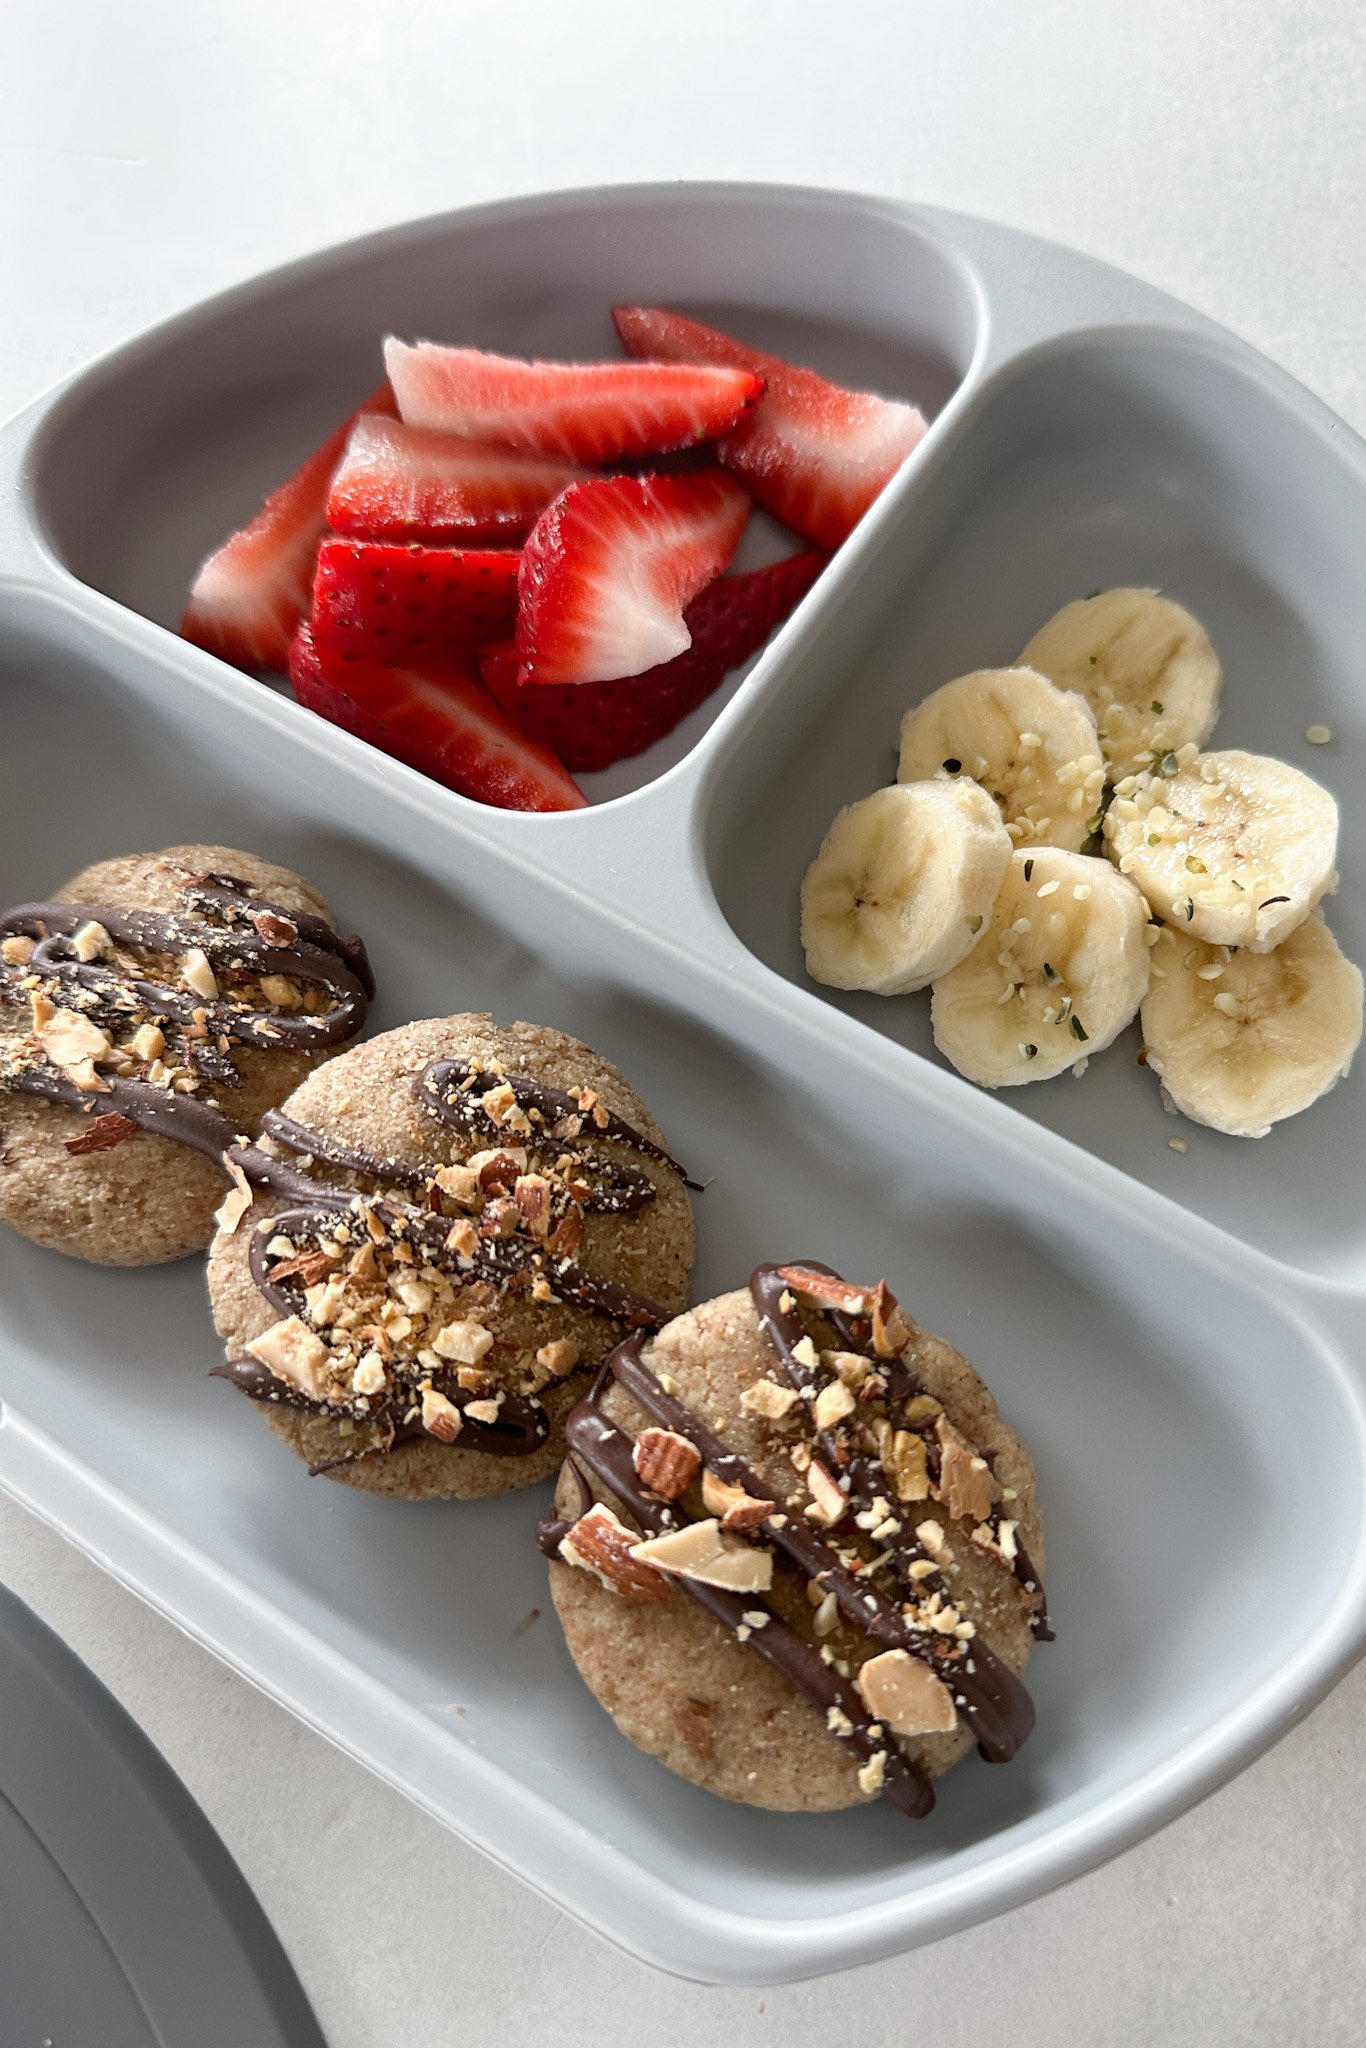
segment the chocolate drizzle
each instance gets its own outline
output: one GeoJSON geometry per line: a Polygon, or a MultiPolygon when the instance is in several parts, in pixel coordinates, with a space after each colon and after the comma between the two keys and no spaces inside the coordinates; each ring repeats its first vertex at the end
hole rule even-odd
{"type": "MultiPolygon", "coordinates": [[[[279,1235],[296,1247],[353,1234],[358,1217],[369,1232],[406,1247],[413,1260],[464,1285],[490,1283],[501,1291],[527,1290],[539,1276],[547,1285],[546,1300],[570,1303],[635,1330],[656,1331],[669,1317],[666,1308],[556,1252],[556,1241],[476,1229],[473,1220],[452,1222],[442,1203],[438,1166],[413,1166],[318,1134],[276,1110],[262,1119],[262,1134],[307,1161],[307,1171],[254,1146],[236,1148],[228,1155],[249,1182],[293,1204],[253,1234],[249,1251],[251,1274],[263,1297],[285,1317],[306,1313],[303,1284],[297,1270],[278,1283],[272,1276],[268,1245],[279,1235]],[[373,1183],[374,1193],[329,1184],[316,1176],[326,1166],[373,1183]],[[416,1199],[402,1200],[392,1189],[405,1190],[416,1199]]],[[[302,1393],[250,1356],[214,1369],[248,1396],[380,1428],[385,1450],[396,1440],[430,1433],[420,1419],[418,1380],[440,1393],[461,1413],[460,1445],[505,1456],[526,1456],[547,1439],[550,1423],[543,1403],[533,1396],[500,1393],[496,1421],[469,1415],[469,1408],[487,1402],[487,1391],[462,1384],[456,1373],[422,1367],[411,1381],[389,1376],[384,1394],[347,1405],[302,1393]]],[[[437,1121],[462,1131],[488,1131],[505,1144],[559,1148],[579,1134],[564,1128],[569,1112],[580,1113],[576,1099],[533,1080],[470,1061],[449,1059],[432,1063],[414,1080],[416,1098],[437,1121]],[[525,1131],[509,1128],[508,1103],[543,1120],[525,1131]],[[502,1119],[483,1107],[484,1095],[500,1091],[502,1119]]],[[[642,1208],[657,1192],[648,1176],[612,1160],[571,1149],[566,1209],[619,1213],[642,1208]]],[[[675,1161],[623,1120],[612,1116],[602,1135],[636,1146],[683,1176],[675,1161]]],[[[485,1169],[493,1189],[507,1193],[500,1172],[515,1186],[516,1166],[507,1151],[494,1150],[485,1169]]],[[[376,1455],[373,1443],[351,1455],[376,1455]]]]}
{"type": "Polygon", "coordinates": [[[37,902],[19,905],[0,917],[0,937],[27,937],[35,943],[23,965],[5,964],[0,974],[14,996],[32,975],[55,983],[80,1015],[117,1030],[135,1022],[155,1023],[186,1067],[221,1087],[241,1085],[229,1048],[232,1042],[265,1050],[331,1046],[353,1037],[363,1025],[374,983],[360,939],[341,939],[320,919],[292,914],[253,896],[234,878],[210,874],[182,884],[187,910],[166,914],[81,903],[37,902]],[[331,1000],[325,1010],[294,1014],[232,1001],[230,993],[204,997],[191,987],[175,988],[138,971],[137,957],[170,958],[193,950],[201,951],[217,975],[284,978],[319,990],[331,1000]],[[81,959],[72,942],[76,933],[89,924],[101,927],[113,946],[116,965],[81,959]]]}
{"type": "MultiPolygon", "coordinates": [[[[821,1384],[820,1375],[796,1354],[804,1330],[794,1308],[786,1311],[781,1304],[791,1293],[782,1267],[768,1263],[755,1269],[749,1289],[761,1327],[775,1351],[785,1373],[807,1404],[813,1404],[821,1384]]],[[[898,1357],[877,1357],[867,1352],[867,1323],[826,1306],[823,1310],[848,1349],[874,1357],[875,1369],[885,1382],[887,1411],[898,1418],[897,1426],[925,1438],[927,1467],[933,1479],[939,1478],[939,1450],[932,1434],[934,1416],[919,1422],[906,1418],[906,1406],[924,1391],[918,1375],[898,1357]]],[[[887,1497],[887,1480],[879,1462],[866,1453],[849,1449],[834,1430],[816,1431],[816,1438],[842,1490],[868,1507],[887,1497]]],[[[1055,1640],[1049,1624],[1045,1593],[1026,1551],[1018,1545],[1010,1567],[1031,1602],[1031,1632],[1037,1640],[1055,1640]]],[[[898,1532],[882,1539],[897,1575],[911,1593],[929,1582],[910,1578],[910,1565],[930,1559],[924,1545],[903,1526],[898,1532]]],[[[796,1262],[807,1271],[839,1281],[840,1276],[821,1261],[796,1262]]],[[[987,1518],[987,1524],[998,1536],[1002,1517],[998,1503],[987,1518]]]]}
{"type": "MultiPolygon", "coordinates": [[[[949,1691],[986,1761],[1003,1762],[1014,1756],[1033,1728],[1034,1708],[1025,1686],[978,1633],[963,1639],[918,1623],[910,1601],[904,1608],[844,1562],[836,1549],[803,1519],[776,1509],[753,1532],[758,1541],[835,1603],[846,1620],[884,1650],[903,1650],[928,1665],[949,1691]]],[[[615,1380],[657,1426],[689,1439],[710,1474],[760,1501],[770,1497],[773,1489],[685,1404],[667,1391],[644,1360],[645,1337],[637,1334],[606,1359],[587,1399],[572,1412],[565,1431],[581,1504],[575,1516],[549,1518],[538,1527],[539,1547],[552,1558],[589,1502],[582,1466],[653,1535],[678,1526],[686,1518],[647,1492],[635,1472],[631,1438],[603,1413],[603,1396],[615,1380]]],[[[914,1818],[929,1812],[935,1799],[929,1780],[871,1720],[856,1685],[756,1595],[735,1596],[682,1576],[675,1582],[771,1663],[822,1712],[862,1761],[884,1753],[883,1795],[914,1818]],[[744,1623],[758,1608],[771,1616],[760,1630],[744,1623]]],[[[803,1332],[777,1265],[757,1268],[750,1287],[761,1327],[806,1405],[814,1403],[816,1376],[797,1353],[803,1332]]],[[[902,1409],[922,1391],[917,1376],[899,1358],[878,1356],[868,1350],[869,1329],[862,1319],[823,1307],[847,1349],[861,1353],[885,1383],[887,1404],[902,1409]]],[[[885,1501],[888,1481],[872,1458],[850,1452],[829,1431],[816,1431],[816,1439],[851,1494],[871,1503],[885,1501]]],[[[914,1537],[889,1541],[881,1531],[876,1540],[912,1601],[923,1601],[938,1568],[914,1537]]],[[[807,1271],[837,1277],[829,1267],[803,1261],[807,1271]]]]}

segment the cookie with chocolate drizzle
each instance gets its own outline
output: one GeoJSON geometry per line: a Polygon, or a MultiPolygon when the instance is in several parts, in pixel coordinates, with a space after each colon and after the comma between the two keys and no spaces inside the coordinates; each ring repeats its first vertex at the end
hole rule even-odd
{"type": "Polygon", "coordinates": [[[21,904],[0,916],[0,1220],[41,1245],[94,1262],[146,1266],[205,1249],[213,1233],[215,1213],[232,1186],[222,1155],[239,1137],[254,1137],[265,1109],[281,1102],[314,1066],[354,1040],[364,1023],[373,985],[362,942],[338,936],[327,902],[304,877],[250,854],[217,845],[184,845],[102,861],[80,872],[49,900],[21,904]]]}
{"type": "Polygon", "coordinates": [[[1034,1709],[1020,1677],[1035,1639],[1051,1637],[1041,1578],[1043,1540],[1032,1462],[973,1368],[948,1343],[917,1328],[885,1287],[852,1285],[817,1260],[759,1267],[748,1289],[707,1302],[611,1353],[565,1429],[568,1451],[552,1515],[537,1530],[569,1649],[587,1683],[630,1741],[688,1780],[731,1800],[782,1810],[830,1810],[881,1797],[915,1819],[934,1806],[933,1780],[974,1747],[992,1763],[1010,1760],[1033,1728],[1034,1709]]]}
{"type": "Polygon", "coordinates": [[[216,1372],[258,1403],[272,1428],[313,1470],[371,1492],[411,1498],[482,1497],[522,1487],[552,1474],[564,1458],[563,1417],[585,1391],[588,1372],[627,1334],[656,1330],[685,1303],[695,1241],[686,1179],[641,1100],[614,1067],[573,1038],[545,1027],[468,1014],[408,1024],[357,1047],[311,1076],[264,1125],[261,1142],[233,1159],[253,1203],[219,1232],[209,1259],[210,1298],[229,1358],[216,1372]]]}

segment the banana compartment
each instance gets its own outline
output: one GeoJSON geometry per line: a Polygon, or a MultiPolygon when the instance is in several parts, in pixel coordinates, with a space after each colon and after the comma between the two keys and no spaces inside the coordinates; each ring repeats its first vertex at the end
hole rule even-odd
{"type": "MultiPolygon", "coordinates": [[[[1366,1407],[1350,1358],[1357,1232],[1269,1149],[1248,1156],[1279,1184],[1254,1200],[1225,1140],[1177,1160],[1153,1089],[1116,1047],[1090,1074],[994,1103],[920,1053],[921,1005],[833,1000],[804,984],[794,918],[799,875],[837,805],[891,774],[898,711],[953,673],[1008,656],[1075,583],[1152,577],[1203,611],[1225,655],[1238,742],[1288,752],[1296,708],[1240,684],[1294,658],[1322,692],[1343,689],[1333,781],[1349,760],[1347,523],[1366,503],[1306,411],[1177,308],[1169,332],[1049,339],[1050,329],[1164,304],[1135,285],[1001,230],[830,195],[690,188],[533,200],[405,230],[320,258],[173,323],[37,406],[0,440],[0,469],[22,481],[0,530],[0,690],[6,733],[0,879],[7,901],[113,847],[214,836],[310,871],[371,943],[381,992],[372,1029],[464,1006],[559,1024],[621,1063],[699,1179],[697,1299],[722,1291],[775,1251],[889,1277],[917,1316],[971,1356],[1038,1460],[1060,1637],[1030,1667],[1040,1725],[1009,1773],[965,1763],[925,1824],[874,1809],[816,1820],[729,1808],[656,1769],[615,1734],[576,1677],[550,1620],[528,1498],[405,1507],[308,1480],[206,1373],[216,1357],[199,1264],[129,1274],[67,1266],[8,1235],[0,1243],[0,1481],[164,1611],[397,1787],[613,1939],[666,1968],[712,1980],[769,1982],[869,1959],[982,1918],[1098,1861],[1171,1816],[1269,1743],[1356,1656],[1366,1631],[1366,1407]],[[607,301],[631,293],[763,313],[761,340],[944,407],[931,436],[746,682],[567,818],[494,815],[429,784],[165,633],[197,553],[345,401],[379,322],[541,352],[602,346],[607,301]],[[1305,536],[1298,556],[1251,489],[1259,437],[1305,536]],[[1043,264],[1056,292],[1045,314],[1019,286],[1043,264]],[[1310,584],[1333,602],[1305,624],[1310,584]]],[[[1317,1161],[1358,1109],[1351,1082],[1314,1118],[1317,1161]]]]}

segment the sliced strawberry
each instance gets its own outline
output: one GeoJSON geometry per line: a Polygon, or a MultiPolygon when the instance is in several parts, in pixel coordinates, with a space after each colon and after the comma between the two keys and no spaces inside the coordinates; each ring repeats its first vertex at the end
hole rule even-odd
{"type": "Polygon", "coordinates": [[[636,675],[685,651],[691,642],[683,608],[730,563],[749,515],[746,492],[718,469],[674,476],[604,478],[570,486],[541,516],[522,551],[516,637],[522,683],[573,684],[636,675]]]}
{"type": "Polygon", "coordinates": [[[583,808],[587,800],[551,750],[521,731],[473,680],[453,666],[442,669],[385,668],[373,663],[345,659],[318,648],[307,625],[298,629],[289,654],[289,677],[299,702],[402,762],[467,797],[500,808],[542,812],[583,808]]]}
{"type": "Polygon", "coordinates": [[[517,544],[548,503],[564,488],[587,473],[570,464],[407,425],[397,420],[368,416],[358,420],[332,483],[327,505],[327,520],[336,533],[357,538],[435,542],[517,544]]]}
{"type": "Polygon", "coordinates": [[[390,664],[467,660],[482,643],[512,630],[517,608],[519,554],[511,550],[480,552],[328,538],[318,551],[310,626],[319,648],[362,660],[390,664]]]}
{"type": "Polygon", "coordinates": [[[765,395],[756,412],[727,437],[720,450],[721,462],[741,476],[761,504],[794,531],[828,549],[837,548],[924,434],[927,424],[917,407],[835,385],[813,372],[750,348],[725,333],[663,309],[621,305],[612,314],[624,347],[633,357],[674,362],[725,364],[753,371],[764,379],[765,395]]]}
{"type": "Polygon", "coordinates": [[[515,642],[509,639],[484,650],[479,657],[482,677],[489,694],[532,736],[551,747],[570,770],[589,772],[641,753],[671,731],[715,690],[726,675],[758,650],[806,592],[828,559],[819,551],[808,551],[759,570],[718,579],[697,596],[683,614],[693,642],[687,651],[643,674],[609,681],[566,685],[520,685],[515,642]]]}
{"type": "Polygon", "coordinates": [[[328,489],[353,427],[364,415],[395,412],[393,394],[385,382],[266,500],[254,517],[206,558],[195,576],[180,629],[183,636],[237,666],[285,668],[293,631],[309,610],[314,553],[325,532],[328,489]]]}
{"type": "Polygon", "coordinates": [[[427,342],[409,345],[391,337],[385,343],[385,364],[405,423],[590,465],[689,446],[726,432],[758,404],[762,381],[745,366],[550,362],[524,360],[427,342]]]}

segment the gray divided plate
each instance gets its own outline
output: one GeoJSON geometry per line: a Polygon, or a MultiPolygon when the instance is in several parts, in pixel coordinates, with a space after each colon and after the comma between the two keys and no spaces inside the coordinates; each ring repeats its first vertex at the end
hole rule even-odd
{"type": "Polygon", "coordinates": [[[0,1587],[0,2041],[11,2048],[242,2048],[323,2048],[323,2037],[283,1951],[246,1882],[198,1807],[146,1737],[93,1675],[18,1599],[0,1587]]]}
{"type": "Polygon", "coordinates": [[[760,1259],[817,1255],[862,1278],[883,1274],[920,1321],[963,1347],[1037,1459],[1059,1638],[1030,1664],[1039,1726],[1008,1771],[966,1759],[916,1826],[883,1807],[825,1816],[766,1813],[713,1800],[630,1747],[580,1681],[554,1623],[532,1527],[545,1493],[469,1503],[392,1503],[306,1476],[249,1405],[222,1387],[200,1261],[151,1272],[93,1270],[0,1232],[0,1484],[308,1723],[542,1891],[639,1956],[694,1977],[765,1983],[869,1960],[996,1913],[1122,1849],[1228,1777],[1300,1717],[1366,1645],[1366,1062],[1330,1097],[1256,1146],[1202,1130],[1182,1155],[1131,1030],[1089,1072],[989,1097],[944,1066],[922,1000],[837,995],[806,980],[797,929],[799,879],[836,810],[890,776],[900,714],[948,677],[1010,659],[1059,603],[1109,583],[1162,584],[1206,621],[1227,669],[1218,741],[1299,761],[1343,799],[1342,882],[1330,919],[1349,957],[1366,959],[1363,640],[1366,450],[1338,419],[1231,335],[1135,280],[1006,228],[873,198],[759,187],[681,185],[550,195],[407,225],[256,281],[147,334],[44,397],[0,434],[0,901],[22,901],[114,849],[200,838],[248,848],[307,872],[372,948],[380,989],[373,1029],[472,1007],[556,1024],[619,1062],[699,1179],[696,1299],[736,1287],[760,1259]],[[374,382],[382,331],[584,359],[615,349],[606,307],[623,298],[674,303],[845,382],[916,399],[933,418],[924,440],[762,655],[654,750],[586,781],[589,807],[556,817],[492,812],[431,783],[175,635],[195,562],[374,382]],[[1335,741],[1314,753],[1304,732],[1323,720],[1335,741]]]}

